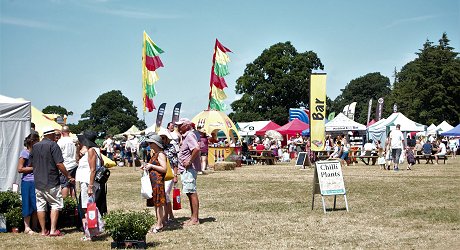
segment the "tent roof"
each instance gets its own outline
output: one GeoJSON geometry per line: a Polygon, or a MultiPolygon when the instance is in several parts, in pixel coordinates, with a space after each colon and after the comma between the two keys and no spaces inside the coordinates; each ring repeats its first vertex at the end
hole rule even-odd
{"type": "Polygon", "coordinates": [[[250,135],[251,136],[255,134],[256,132],[257,131],[266,126],[270,121],[254,121],[252,122],[239,122],[238,125],[240,127],[239,134],[242,136],[250,135]]]}
{"type": "Polygon", "coordinates": [[[281,127],[281,126],[272,121],[268,121],[270,122],[267,124],[262,128],[255,132],[256,135],[264,135],[266,131],[271,130],[275,130],[281,127]]]}
{"type": "Polygon", "coordinates": [[[30,101],[22,100],[0,95],[0,118],[17,119],[15,118],[22,119],[30,119],[30,101]]]}
{"type": "Polygon", "coordinates": [[[275,130],[279,132],[283,135],[294,135],[298,133],[300,134],[302,131],[309,128],[309,124],[307,124],[303,122],[296,118],[295,119],[284,125],[275,130]]]}
{"type": "Polygon", "coordinates": [[[444,121],[436,127],[437,131],[441,132],[448,131],[454,128],[454,127],[450,125],[450,124],[445,121],[444,121]]]}
{"type": "Polygon", "coordinates": [[[221,111],[209,110],[205,110],[196,115],[191,121],[196,124],[196,127],[201,126],[205,129],[208,134],[222,130],[225,134],[226,138],[234,138],[234,134],[239,137],[238,131],[235,125],[225,113],[221,111]]]}
{"type": "Polygon", "coordinates": [[[362,124],[356,122],[352,120],[347,117],[342,113],[339,113],[334,119],[328,122],[325,126],[326,131],[330,132],[331,131],[349,131],[362,130],[366,130],[366,126],[362,124]]]}
{"type": "Polygon", "coordinates": [[[32,116],[31,120],[35,125],[35,130],[41,135],[43,135],[43,129],[46,127],[52,127],[55,129],[62,129],[62,126],[56,122],[52,119],[48,117],[39,110],[33,106],[31,106],[32,116]]]}
{"type": "Polygon", "coordinates": [[[442,136],[460,136],[460,124],[457,125],[457,126],[452,129],[441,133],[442,136]]]}
{"type": "Polygon", "coordinates": [[[425,131],[425,126],[421,124],[415,122],[411,120],[402,114],[403,113],[396,112],[391,115],[383,121],[382,120],[369,127],[368,130],[369,132],[373,132],[377,131],[386,130],[387,127],[395,126],[398,124],[402,125],[401,126],[401,131],[425,131]]]}

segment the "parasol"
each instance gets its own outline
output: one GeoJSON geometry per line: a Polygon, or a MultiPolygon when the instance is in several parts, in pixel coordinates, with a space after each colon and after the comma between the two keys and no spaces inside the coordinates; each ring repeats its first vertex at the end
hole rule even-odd
{"type": "Polygon", "coordinates": [[[277,131],[273,130],[269,130],[265,132],[265,135],[270,138],[272,139],[279,140],[283,140],[283,136],[277,131]]]}

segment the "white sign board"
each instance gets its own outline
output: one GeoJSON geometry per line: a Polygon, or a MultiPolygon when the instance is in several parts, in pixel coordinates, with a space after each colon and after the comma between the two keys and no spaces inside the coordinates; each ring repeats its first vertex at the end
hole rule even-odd
{"type": "Polygon", "coordinates": [[[340,161],[315,161],[316,166],[316,170],[319,184],[321,195],[345,195],[346,193],[341,166],[340,161]]]}

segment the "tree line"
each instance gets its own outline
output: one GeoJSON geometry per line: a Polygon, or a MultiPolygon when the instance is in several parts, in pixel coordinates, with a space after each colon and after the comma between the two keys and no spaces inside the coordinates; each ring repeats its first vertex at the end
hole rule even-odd
{"type": "MultiPolygon", "coordinates": [[[[346,84],[340,95],[333,100],[327,97],[327,114],[333,112],[340,113],[344,106],[353,102],[357,102],[355,117],[355,121],[363,124],[367,122],[368,103],[370,98],[374,100],[371,114],[375,113],[377,99],[381,97],[385,99],[383,117],[389,116],[393,111],[393,104],[397,104],[398,110],[414,121],[428,125],[432,123],[438,124],[445,120],[452,125],[459,124],[460,115],[460,59],[457,52],[450,46],[447,34],[443,33],[437,44],[427,40],[417,54],[416,58],[402,67],[400,71],[395,70],[393,83],[379,72],[372,72],[352,80],[346,84]]],[[[281,125],[288,122],[289,108],[307,107],[309,102],[309,76],[313,70],[323,70],[324,66],[316,53],[312,51],[299,53],[290,42],[276,44],[264,50],[260,56],[247,65],[243,75],[237,79],[235,92],[242,97],[231,104],[233,111],[229,116],[235,122],[242,121],[271,120],[281,125]]]]}

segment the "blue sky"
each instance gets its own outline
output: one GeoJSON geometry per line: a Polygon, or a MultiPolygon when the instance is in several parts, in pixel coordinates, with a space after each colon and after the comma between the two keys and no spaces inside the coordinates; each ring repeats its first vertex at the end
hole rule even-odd
{"type": "MultiPolygon", "coordinates": [[[[351,80],[372,72],[379,72],[391,78],[395,67],[399,69],[413,58],[426,40],[436,42],[445,31],[457,52],[460,48],[460,0],[361,1],[355,0],[293,1],[240,0],[226,1],[130,1],[91,0],[73,1],[48,0],[36,1],[14,0],[0,0],[0,94],[30,100],[35,107],[41,109],[49,105],[60,105],[75,113],[68,121],[75,122],[80,119],[80,115],[103,93],[117,89],[134,102],[139,111],[139,117],[143,119],[141,74],[142,32],[146,31],[157,45],[166,52],[160,56],[165,66],[157,71],[161,79],[156,84],[158,94],[154,99],[155,104],[167,103],[165,120],[171,119],[171,112],[176,102],[183,102],[181,116],[191,118],[208,107],[209,77],[214,42],[216,38],[225,46],[232,50],[229,67],[230,73],[226,78],[229,88],[224,90],[228,96],[227,105],[239,97],[234,92],[237,78],[243,74],[246,64],[250,63],[267,48],[276,43],[290,41],[300,53],[309,50],[316,52],[324,65],[327,75],[327,95],[334,99],[351,80]]],[[[156,116],[155,112],[145,114],[147,126],[153,124],[156,116]]]]}

